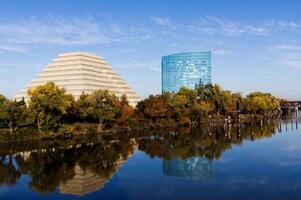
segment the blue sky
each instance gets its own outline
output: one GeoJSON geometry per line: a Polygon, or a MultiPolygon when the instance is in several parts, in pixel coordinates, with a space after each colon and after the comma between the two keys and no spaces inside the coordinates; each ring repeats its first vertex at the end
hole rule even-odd
{"type": "Polygon", "coordinates": [[[163,55],[179,52],[189,51],[212,50],[213,82],[219,84],[224,88],[235,91],[240,91],[244,94],[258,90],[272,93],[279,97],[287,97],[291,99],[301,99],[301,91],[299,87],[301,71],[301,2],[296,0],[239,0],[147,0],[109,0],[105,1],[97,0],[26,0],[1,0],[0,13],[0,93],[12,97],[54,58],[61,52],[78,51],[85,51],[102,55],[123,78],[127,80],[141,96],[145,97],[152,93],[159,93],[161,88],[160,60],[163,55]]]}

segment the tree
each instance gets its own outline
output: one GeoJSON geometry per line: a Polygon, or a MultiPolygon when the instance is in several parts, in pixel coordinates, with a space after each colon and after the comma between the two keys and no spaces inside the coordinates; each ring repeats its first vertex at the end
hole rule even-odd
{"type": "Polygon", "coordinates": [[[2,97],[0,97],[0,117],[8,127],[9,129],[11,134],[12,134],[18,129],[20,124],[25,121],[26,116],[27,112],[27,108],[24,102],[25,101],[16,102],[18,101],[5,99],[2,97]]]}
{"type": "Polygon", "coordinates": [[[66,94],[66,90],[57,86],[52,82],[48,82],[44,85],[38,86],[34,89],[27,92],[30,97],[29,108],[33,115],[36,124],[40,132],[44,128],[55,130],[59,128],[59,126],[63,123],[62,119],[67,116],[71,112],[74,107],[75,102],[73,96],[70,94],[66,94]]]}
{"type": "Polygon", "coordinates": [[[139,102],[137,107],[138,109],[138,111],[142,112],[144,116],[150,119],[155,120],[156,120],[158,124],[160,122],[160,118],[165,118],[167,117],[167,113],[169,109],[168,101],[167,100],[169,95],[167,94],[162,94],[164,95],[159,95],[153,96],[155,95],[150,95],[149,98],[148,98],[141,102],[139,102]]]}
{"type": "Polygon", "coordinates": [[[108,122],[114,120],[116,115],[118,111],[118,105],[119,101],[117,97],[113,94],[111,96],[108,91],[104,90],[99,90],[94,92],[89,96],[89,100],[90,104],[89,111],[98,121],[99,125],[98,126],[98,132],[102,132],[103,130],[103,125],[108,122]]]}
{"type": "Polygon", "coordinates": [[[189,100],[186,95],[175,93],[173,93],[170,99],[170,103],[169,103],[172,108],[173,112],[173,116],[178,120],[179,120],[188,115],[186,108],[188,104],[189,100]]]}
{"type": "Polygon", "coordinates": [[[79,98],[76,102],[76,108],[80,119],[84,120],[85,122],[89,117],[90,115],[91,117],[91,108],[90,110],[91,105],[89,99],[89,94],[82,93],[79,98]]]}
{"type": "MultiPolygon", "coordinates": [[[[6,97],[0,94],[0,113],[1,111],[1,107],[3,110],[4,106],[3,108],[3,103],[8,99],[4,98],[6,97]]],[[[4,120],[0,115],[0,127],[4,126],[5,124],[4,120]]]]}
{"type": "Polygon", "coordinates": [[[120,125],[125,125],[126,123],[130,118],[132,116],[134,111],[132,107],[130,106],[128,101],[126,95],[122,95],[118,105],[118,113],[116,117],[116,122],[120,125]]]}
{"type": "Polygon", "coordinates": [[[199,109],[202,115],[206,117],[208,117],[208,116],[214,109],[214,105],[209,101],[201,101],[199,104],[199,109]]]}
{"type": "Polygon", "coordinates": [[[200,101],[210,102],[214,104],[214,109],[217,114],[217,115],[224,114],[228,114],[234,112],[236,112],[239,108],[240,103],[242,98],[240,94],[238,93],[232,93],[231,91],[223,90],[219,85],[215,85],[209,84],[203,87],[199,87],[197,90],[197,99],[200,101]]]}
{"type": "Polygon", "coordinates": [[[266,115],[275,110],[278,110],[280,107],[280,102],[277,98],[273,96],[269,93],[253,92],[248,95],[244,101],[244,105],[246,110],[246,112],[248,112],[266,115]]]}

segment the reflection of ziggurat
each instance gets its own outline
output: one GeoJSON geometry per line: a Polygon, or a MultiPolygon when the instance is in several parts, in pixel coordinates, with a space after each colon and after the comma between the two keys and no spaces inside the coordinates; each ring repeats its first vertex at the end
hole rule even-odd
{"type": "Polygon", "coordinates": [[[176,159],[168,160],[163,160],[163,173],[168,176],[170,176],[183,177],[197,180],[201,180],[208,179],[212,178],[213,174],[212,164],[212,160],[206,159],[208,158],[197,156],[195,156],[184,160],[179,157],[174,158],[176,159]]]}
{"type": "Polygon", "coordinates": [[[59,186],[60,192],[60,193],[64,194],[68,194],[82,196],[92,192],[94,192],[100,189],[104,188],[105,184],[115,175],[126,161],[127,160],[125,160],[121,158],[116,162],[116,170],[109,175],[111,176],[105,176],[97,175],[90,170],[88,169],[84,170],[78,165],[75,166],[75,175],[72,179],[65,182],[66,183],[61,183],[60,188],[59,186]]]}

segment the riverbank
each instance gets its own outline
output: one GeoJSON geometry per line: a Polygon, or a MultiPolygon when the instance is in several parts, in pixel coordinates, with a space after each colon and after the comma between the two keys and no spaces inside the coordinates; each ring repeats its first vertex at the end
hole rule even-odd
{"type": "Polygon", "coordinates": [[[54,141],[66,140],[70,139],[75,140],[96,139],[101,136],[109,137],[113,138],[120,137],[130,137],[134,132],[134,135],[139,136],[139,131],[168,128],[175,129],[183,127],[189,128],[190,127],[224,126],[230,126],[244,124],[258,123],[262,123],[279,120],[280,119],[268,118],[261,115],[241,115],[237,118],[232,118],[229,116],[219,116],[209,117],[197,123],[191,123],[188,121],[183,121],[182,123],[178,123],[172,120],[161,120],[158,122],[154,122],[149,120],[136,122],[130,127],[128,126],[118,126],[108,129],[104,129],[100,134],[98,131],[98,123],[81,123],[67,124],[63,125],[56,131],[49,131],[45,130],[40,132],[37,128],[29,126],[22,127],[13,134],[11,134],[9,128],[4,128],[0,129],[0,143],[14,142],[25,141],[37,141],[41,140],[54,141]]]}

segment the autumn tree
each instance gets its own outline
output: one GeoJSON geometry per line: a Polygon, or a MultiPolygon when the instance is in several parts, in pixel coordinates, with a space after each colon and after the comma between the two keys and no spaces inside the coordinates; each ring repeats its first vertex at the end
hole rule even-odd
{"type": "Polygon", "coordinates": [[[131,117],[132,117],[134,110],[129,104],[128,99],[127,101],[127,96],[124,94],[123,94],[118,104],[118,113],[116,117],[116,122],[120,125],[125,125],[130,118],[131,117]]]}
{"type": "Polygon", "coordinates": [[[253,92],[248,95],[244,101],[244,104],[246,112],[247,112],[266,115],[271,113],[271,112],[280,108],[280,101],[275,97],[269,93],[253,92]]]}
{"type": "Polygon", "coordinates": [[[166,118],[167,116],[167,112],[169,108],[168,102],[167,100],[168,96],[167,92],[165,95],[159,95],[153,96],[155,95],[150,95],[149,98],[146,99],[138,103],[137,107],[138,111],[138,112],[142,112],[145,117],[150,119],[154,120],[159,123],[161,118],[166,118]]]}

